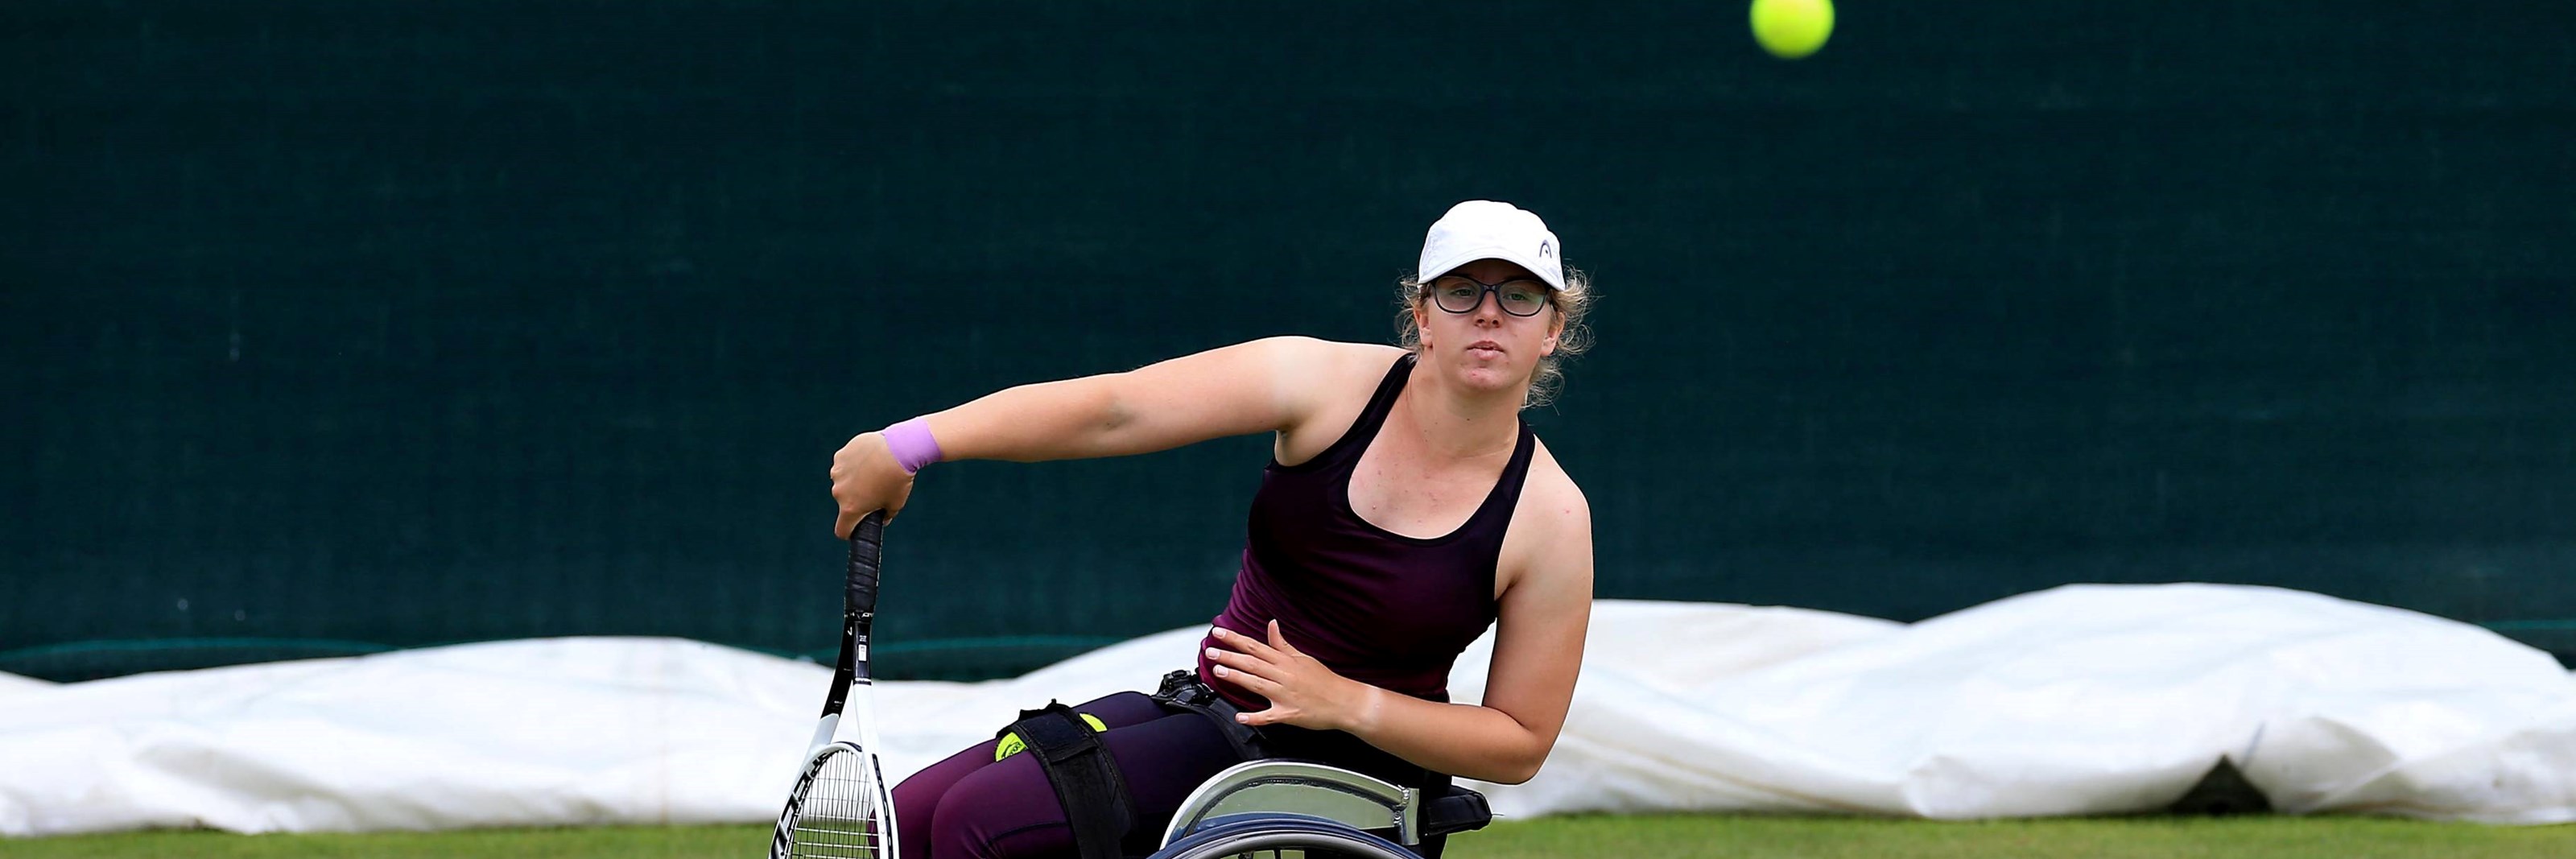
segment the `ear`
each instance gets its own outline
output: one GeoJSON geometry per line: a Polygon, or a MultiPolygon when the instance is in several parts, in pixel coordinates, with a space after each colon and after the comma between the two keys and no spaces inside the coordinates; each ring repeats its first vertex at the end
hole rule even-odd
{"type": "Polygon", "coordinates": [[[1428,323],[1429,319],[1428,308],[1429,299],[1426,292],[1413,306],[1411,310],[1416,327],[1417,339],[1427,352],[1432,346],[1428,323]]]}
{"type": "Polygon", "coordinates": [[[1552,355],[1558,343],[1564,327],[1564,318],[1561,311],[1555,311],[1550,314],[1549,333],[1542,345],[1542,356],[1552,355]]]}

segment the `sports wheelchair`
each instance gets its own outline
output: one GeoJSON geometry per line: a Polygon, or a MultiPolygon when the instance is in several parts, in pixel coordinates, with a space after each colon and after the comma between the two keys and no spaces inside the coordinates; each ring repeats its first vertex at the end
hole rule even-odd
{"type": "Polygon", "coordinates": [[[1201,784],[1183,803],[1166,828],[1161,848],[1148,859],[1217,859],[1221,857],[1275,857],[1279,859],[1421,859],[1424,839],[1484,827],[1493,817],[1481,793],[1453,786],[1435,796],[1347,769],[1298,760],[1266,759],[1238,763],[1201,784]]]}
{"type": "Polygon", "coordinates": [[[1214,859],[1218,857],[1266,857],[1276,859],[1437,859],[1449,834],[1483,828],[1493,816],[1482,794],[1438,780],[1436,788],[1409,788],[1369,774],[1300,755],[1309,752],[1332,755],[1311,745],[1278,745],[1235,720],[1237,711],[1187,669],[1168,673],[1151,699],[1170,711],[1193,713],[1209,720],[1234,745],[1240,762],[1205,780],[1186,797],[1165,828],[1157,849],[1142,857],[1121,850],[1131,820],[1124,782],[1095,733],[1071,708],[1053,701],[1044,709],[1021,711],[1020,719],[999,734],[1016,734],[1031,749],[1067,810],[1080,854],[1097,859],[1214,859]]]}

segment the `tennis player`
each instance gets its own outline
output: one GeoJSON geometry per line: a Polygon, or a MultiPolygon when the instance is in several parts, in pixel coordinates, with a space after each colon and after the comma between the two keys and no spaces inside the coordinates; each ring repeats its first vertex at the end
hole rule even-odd
{"type": "MultiPolygon", "coordinates": [[[[1202,644],[1196,671],[1273,755],[1319,759],[1414,787],[1445,789],[1449,775],[1516,784],[1538,773],[1558,736],[1578,675],[1592,593],[1592,531],[1586,498],[1518,414],[1554,393],[1562,359],[1583,349],[1587,280],[1562,265],[1562,246],[1538,216],[1505,203],[1475,200],[1455,205],[1428,230],[1416,275],[1401,282],[1400,346],[1283,337],[1256,340],[1116,373],[1016,387],[854,438],[834,456],[831,474],[841,536],[870,510],[900,511],[922,465],[961,458],[1032,461],[1142,454],[1233,434],[1275,433],[1274,456],[1250,505],[1249,536],[1231,598],[1202,644]],[[1457,656],[1491,624],[1498,628],[1482,704],[1448,704],[1448,675],[1457,656]]],[[[997,758],[989,740],[916,773],[893,791],[906,859],[1070,857],[1076,842],[1065,811],[1033,754],[997,758]]],[[[1075,705],[1108,726],[1100,735],[1131,795],[1133,822],[1122,847],[1148,853],[1190,789],[1241,758],[1218,721],[1168,709],[1136,691],[1075,705]]]]}

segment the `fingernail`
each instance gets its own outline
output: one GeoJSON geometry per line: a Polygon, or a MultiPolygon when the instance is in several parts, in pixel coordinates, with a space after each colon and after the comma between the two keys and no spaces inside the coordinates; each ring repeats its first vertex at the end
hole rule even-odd
{"type": "Polygon", "coordinates": [[[1217,666],[1213,668],[1213,673],[1218,676],[1224,676],[1229,672],[1225,666],[1217,666]]]}
{"type": "Polygon", "coordinates": [[[1211,658],[1216,658],[1220,656],[1222,652],[1217,648],[1211,647],[1206,649],[1206,655],[1211,658]]]}
{"type": "Polygon", "coordinates": [[[1230,635],[1229,631],[1223,628],[1214,628],[1212,632],[1213,636],[1219,638],[1224,638],[1230,635]]]}

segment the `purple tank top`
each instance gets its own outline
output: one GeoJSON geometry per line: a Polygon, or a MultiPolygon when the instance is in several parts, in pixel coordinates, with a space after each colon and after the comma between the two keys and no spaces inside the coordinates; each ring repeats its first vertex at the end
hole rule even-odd
{"type": "MultiPolygon", "coordinates": [[[[1251,504],[1248,541],[1229,604],[1213,625],[1266,641],[1268,620],[1277,619],[1290,643],[1345,677],[1419,698],[1447,702],[1448,675],[1457,656],[1497,619],[1493,593],[1498,556],[1535,446],[1531,429],[1523,421],[1514,451],[1494,488],[1466,522],[1450,534],[1428,539],[1395,534],[1368,523],[1349,504],[1349,483],[1356,465],[1383,423],[1416,361],[1407,353],[1388,371],[1361,415],[1340,439],[1309,461],[1291,467],[1272,461],[1251,504]]],[[[1249,711],[1268,708],[1266,700],[1212,674],[1205,648],[1217,645],[1212,637],[1202,641],[1197,666],[1201,680],[1249,711]]]]}

